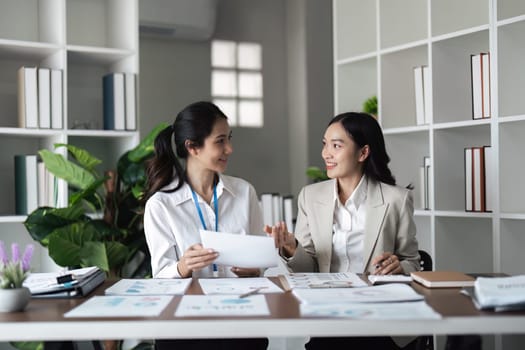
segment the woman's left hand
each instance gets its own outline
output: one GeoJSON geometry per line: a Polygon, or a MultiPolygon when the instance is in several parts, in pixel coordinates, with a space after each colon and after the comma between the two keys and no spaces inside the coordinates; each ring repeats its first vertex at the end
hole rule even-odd
{"type": "Polygon", "coordinates": [[[397,256],[389,252],[385,252],[380,255],[375,257],[372,261],[372,265],[375,267],[374,274],[380,275],[399,274],[403,274],[404,271],[397,256]]]}
{"type": "Polygon", "coordinates": [[[231,270],[234,273],[239,277],[259,277],[260,275],[260,269],[256,268],[246,268],[232,267],[231,270]]]}

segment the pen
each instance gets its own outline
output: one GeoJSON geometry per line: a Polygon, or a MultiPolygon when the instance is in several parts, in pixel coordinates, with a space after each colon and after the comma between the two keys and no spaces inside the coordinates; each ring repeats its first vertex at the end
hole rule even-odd
{"type": "Polygon", "coordinates": [[[259,287],[250,291],[239,295],[239,298],[245,298],[256,294],[261,290],[267,287],[259,287]]]}

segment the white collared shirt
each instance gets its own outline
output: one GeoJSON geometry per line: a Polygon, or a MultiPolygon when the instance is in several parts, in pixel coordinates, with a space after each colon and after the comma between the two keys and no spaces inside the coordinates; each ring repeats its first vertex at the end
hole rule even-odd
{"type": "Polygon", "coordinates": [[[361,273],[364,268],[364,238],[366,214],[366,204],[368,182],[366,176],[363,175],[358,185],[345,204],[341,203],[338,193],[338,185],[335,181],[335,206],[333,222],[332,255],[330,270],[332,272],[350,272],[361,273]]]}
{"type": "MultiPolygon", "coordinates": [[[[145,235],[151,256],[151,263],[153,278],[181,278],[177,268],[178,260],[191,245],[200,242],[199,229],[203,229],[192,195],[190,186],[186,183],[179,189],[173,193],[157,192],[146,203],[144,218],[145,235]]],[[[242,179],[224,175],[219,175],[219,181],[217,185],[218,211],[218,231],[230,233],[264,235],[262,214],[256,193],[252,185],[242,179]]],[[[197,194],[198,201],[208,230],[215,231],[215,214],[213,202],[207,203],[197,194]]],[[[210,277],[214,276],[211,265],[198,272],[194,272],[192,276],[201,277],[210,277]]],[[[219,266],[219,277],[235,277],[229,267],[219,266]]],[[[179,180],[174,180],[166,189],[174,188],[179,180]]]]}

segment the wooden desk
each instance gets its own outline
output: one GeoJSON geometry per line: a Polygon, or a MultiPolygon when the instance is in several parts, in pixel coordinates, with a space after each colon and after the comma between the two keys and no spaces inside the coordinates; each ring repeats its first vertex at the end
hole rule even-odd
{"type": "MultiPolygon", "coordinates": [[[[384,321],[319,318],[302,318],[299,314],[298,302],[291,293],[279,294],[267,294],[266,297],[272,316],[260,317],[249,317],[213,318],[209,317],[191,318],[175,318],[174,314],[181,297],[174,297],[172,301],[159,317],[64,319],[63,314],[86,299],[33,299],[23,313],[0,313],[0,341],[74,340],[109,339],[217,338],[330,336],[353,336],[435,334],[521,334],[525,333],[525,312],[502,313],[480,312],[476,310],[469,298],[460,294],[458,289],[427,289],[413,283],[415,290],[424,295],[428,303],[444,317],[440,320],[406,320],[384,321]]],[[[202,294],[199,285],[194,281],[188,290],[188,294],[202,294]]],[[[94,292],[100,295],[112,282],[107,282],[94,292]]]]}

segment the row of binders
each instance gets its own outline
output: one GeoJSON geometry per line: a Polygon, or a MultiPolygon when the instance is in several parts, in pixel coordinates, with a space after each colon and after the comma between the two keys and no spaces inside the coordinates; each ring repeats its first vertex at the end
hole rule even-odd
{"type": "Polygon", "coordinates": [[[260,197],[260,201],[263,214],[263,220],[265,225],[274,226],[277,222],[284,221],[286,224],[289,232],[293,232],[294,228],[293,203],[293,196],[283,196],[277,193],[263,193],[260,197]]]}
{"type": "MultiPolygon", "coordinates": [[[[485,52],[477,54],[470,55],[471,73],[472,103],[472,118],[477,119],[490,118],[491,114],[490,89],[490,53],[485,52]]],[[[430,71],[427,65],[414,67],[414,85],[415,97],[416,119],[416,125],[424,125],[430,123],[431,113],[431,97],[432,95],[430,77],[430,71]]]]}
{"type": "Polygon", "coordinates": [[[490,189],[490,184],[492,183],[493,171],[493,155],[491,146],[485,146],[481,147],[475,147],[465,148],[464,152],[465,174],[465,210],[477,212],[491,212],[493,208],[493,198],[490,189]]]}
{"type": "Polygon", "coordinates": [[[47,206],[52,207],[57,207],[61,206],[61,200],[59,180],[46,169],[44,163],[38,160],[37,155],[14,155],[15,171],[15,211],[16,215],[27,215],[39,207],[47,206]]]}
{"type": "Polygon", "coordinates": [[[132,73],[111,73],[103,76],[103,128],[106,130],[137,130],[136,115],[136,75],[132,73]]]}
{"type": "Polygon", "coordinates": [[[52,69],[40,67],[21,67],[18,71],[18,126],[22,128],[63,129],[63,71],[56,69],[52,69]]]}

